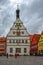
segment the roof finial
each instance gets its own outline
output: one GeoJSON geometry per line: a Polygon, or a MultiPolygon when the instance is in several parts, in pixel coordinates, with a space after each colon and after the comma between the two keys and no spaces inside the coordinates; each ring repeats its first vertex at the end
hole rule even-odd
{"type": "Polygon", "coordinates": [[[19,5],[17,3],[17,9],[19,9],[19,5]]]}

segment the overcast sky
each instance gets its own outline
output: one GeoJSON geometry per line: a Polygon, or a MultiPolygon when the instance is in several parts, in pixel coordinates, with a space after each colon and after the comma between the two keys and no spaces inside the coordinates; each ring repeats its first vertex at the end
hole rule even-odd
{"type": "Polygon", "coordinates": [[[6,36],[8,32],[12,26],[14,22],[16,19],[16,11],[15,13],[17,6],[17,2],[19,4],[20,12],[20,18],[24,24],[27,29],[29,33],[30,34],[34,34],[38,33],[38,34],[42,32],[43,30],[43,0],[0,0],[0,36],[6,36]]]}

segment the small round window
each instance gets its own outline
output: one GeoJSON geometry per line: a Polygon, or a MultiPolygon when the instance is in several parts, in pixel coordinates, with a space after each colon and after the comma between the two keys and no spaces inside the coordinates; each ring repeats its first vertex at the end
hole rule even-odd
{"type": "Polygon", "coordinates": [[[12,33],[15,34],[15,32],[12,33]]]}

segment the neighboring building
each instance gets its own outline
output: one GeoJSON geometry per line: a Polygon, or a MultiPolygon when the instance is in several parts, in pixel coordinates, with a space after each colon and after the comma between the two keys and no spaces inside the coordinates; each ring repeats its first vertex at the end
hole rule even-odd
{"type": "Polygon", "coordinates": [[[20,19],[19,13],[20,11],[18,8],[16,11],[16,21],[14,23],[7,36],[7,50],[6,48],[7,52],[5,53],[8,53],[10,55],[16,55],[14,54],[18,52],[20,56],[21,55],[25,55],[23,54],[28,55],[30,55],[30,38],[26,28],[24,27],[23,23],[20,19]]]}
{"type": "Polygon", "coordinates": [[[0,55],[5,55],[6,53],[6,38],[4,37],[0,37],[0,55]]]}
{"type": "Polygon", "coordinates": [[[30,35],[30,40],[32,43],[33,36],[34,35],[30,35]]]}
{"type": "Polygon", "coordinates": [[[39,54],[43,54],[43,31],[42,31],[38,44],[38,50],[39,54]]]}
{"type": "Polygon", "coordinates": [[[37,54],[38,52],[38,43],[40,35],[38,34],[33,34],[35,35],[31,35],[30,38],[31,41],[30,46],[30,54],[33,55],[37,54]]]}

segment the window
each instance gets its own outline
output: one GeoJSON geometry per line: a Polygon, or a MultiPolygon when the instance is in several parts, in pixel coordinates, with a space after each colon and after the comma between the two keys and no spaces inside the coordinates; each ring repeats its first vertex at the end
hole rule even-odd
{"type": "Polygon", "coordinates": [[[22,43],[24,43],[24,40],[22,40],[22,43]]]}
{"type": "Polygon", "coordinates": [[[39,46],[43,46],[43,42],[42,44],[39,44],[39,46]]]}
{"type": "Polygon", "coordinates": [[[15,32],[12,33],[15,34],[15,32]]]}
{"type": "Polygon", "coordinates": [[[22,27],[21,24],[20,27],[22,27]]]}
{"type": "Polygon", "coordinates": [[[32,46],[32,48],[37,48],[37,45],[33,45],[35,46],[32,46]]]}
{"type": "Polygon", "coordinates": [[[16,52],[22,53],[21,52],[21,48],[16,48],[16,52]]]}
{"type": "Polygon", "coordinates": [[[19,40],[19,44],[21,41],[22,40],[19,40]]]}
{"type": "Polygon", "coordinates": [[[4,49],[0,49],[0,51],[6,51],[4,49]]]}
{"type": "Polygon", "coordinates": [[[16,40],[16,44],[17,43],[20,41],[16,40]]]}
{"type": "Polygon", "coordinates": [[[11,39],[10,38],[9,43],[11,43],[11,39]]]}
{"type": "Polygon", "coordinates": [[[13,43],[13,39],[11,39],[12,44],[13,43]]]}
{"type": "Polygon", "coordinates": [[[0,42],[0,44],[5,44],[2,42],[0,42]]]}
{"type": "Polygon", "coordinates": [[[15,40],[13,40],[13,43],[15,43],[15,40]]]}
{"type": "Polygon", "coordinates": [[[16,25],[15,26],[16,28],[16,25]]]}
{"type": "Polygon", "coordinates": [[[13,48],[10,48],[10,53],[14,52],[13,51],[13,48]]]}
{"type": "Polygon", "coordinates": [[[24,32],[21,33],[24,34],[24,32]]]}
{"type": "Polygon", "coordinates": [[[27,40],[24,41],[27,43],[27,40]]]}
{"type": "Polygon", "coordinates": [[[24,49],[24,53],[26,53],[27,49],[25,47],[24,49]]]}
{"type": "Polygon", "coordinates": [[[3,48],[4,46],[5,45],[0,45],[0,48],[3,48]]]}
{"type": "Polygon", "coordinates": [[[16,43],[20,43],[20,40],[18,39],[17,38],[16,43]]]}

